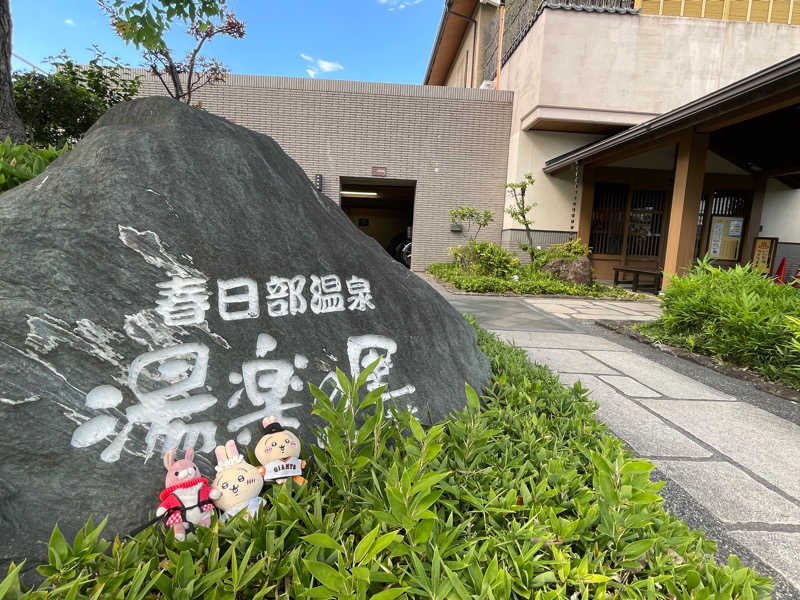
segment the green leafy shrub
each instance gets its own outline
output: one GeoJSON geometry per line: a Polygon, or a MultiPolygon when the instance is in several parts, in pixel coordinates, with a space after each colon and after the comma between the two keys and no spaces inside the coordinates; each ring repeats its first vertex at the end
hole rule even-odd
{"type": "Polygon", "coordinates": [[[0,145],[0,192],[8,190],[40,174],[51,162],[68,149],[66,145],[59,149],[50,146],[46,148],[38,148],[25,144],[16,145],[7,137],[0,145]]]}
{"type": "Polygon", "coordinates": [[[695,352],[716,357],[728,363],[752,368],[770,379],[778,379],[800,388],[800,346],[797,342],[800,329],[794,319],[800,318],[800,289],[787,285],[776,285],[772,279],[755,271],[748,265],[725,269],[713,266],[708,260],[700,260],[687,275],[673,277],[665,292],[662,317],[657,321],[639,326],[640,331],[658,341],[687,348],[695,352]]]}
{"type": "Polygon", "coordinates": [[[530,246],[525,246],[521,249],[529,253],[534,268],[541,269],[549,260],[558,258],[562,259],[573,260],[590,254],[590,247],[578,238],[577,239],[558,244],[554,244],[543,250],[530,246]]]}
{"type": "Polygon", "coordinates": [[[479,276],[501,278],[508,278],[519,268],[520,264],[518,259],[514,257],[506,250],[494,243],[486,241],[478,241],[472,240],[465,246],[460,246],[449,249],[455,263],[463,269],[479,276]]]}
{"type": "Polygon", "coordinates": [[[458,289],[468,292],[479,293],[494,293],[499,294],[509,292],[517,294],[536,295],[564,295],[636,299],[644,296],[631,293],[621,288],[605,286],[596,282],[590,285],[580,285],[562,281],[550,273],[540,271],[533,265],[518,266],[509,277],[500,277],[489,275],[481,275],[471,271],[464,270],[458,263],[441,263],[430,265],[429,272],[436,277],[451,284],[458,289]]]}
{"type": "Polygon", "coordinates": [[[534,599],[581,598],[757,598],[768,596],[769,583],[731,557],[726,567],[715,564],[715,545],[666,512],[657,493],[662,484],[650,482],[651,462],[635,459],[594,417],[595,407],[579,384],[566,389],[546,368],[529,364],[525,350],[512,348],[480,329],[477,341],[492,363],[493,378],[482,400],[467,386],[467,407],[444,422],[425,429],[410,412],[383,403],[380,389],[361,394],[369,369],[352,382],[338,372],[343,395],[336,405],[316,387],[309,386],[316,400],[314,412],[326,426],[326,449],[315,447],[306,485],[273,485],[266,490],[267,502],[255,519],[215,520],[182,543],[151,528],[131,539],[106,542],[90,522],[70,546],[57,527],[49,541],[49,562],[38,569],[46,580],[37,589],[22,593],[16,564],[0,586],[0,599],[123,598],[269,598],[363,600],[458,598],[534,599]]]}
{"type": "Polygon", "coordinates": [[[471,240],[475,240],[481,229],[485,227],[494,220],[494,213],[490,210],[480,210],[471,206],[459,206],[450,210],[449,213],[453,224],[466,225],[466,230],[464,234],[468,233],[474,224],[476,228],[471,240]]]}

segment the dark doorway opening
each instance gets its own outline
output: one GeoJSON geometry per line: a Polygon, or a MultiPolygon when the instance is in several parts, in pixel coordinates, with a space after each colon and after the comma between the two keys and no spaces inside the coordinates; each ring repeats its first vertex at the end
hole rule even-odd
{"type": "Polygon", "coordinates": [[[416,182],[412,180],[403,180],[375,178],[340,177],[340,204],[342,209],[361,231],[377,240],[391,256],[409,268],[411,261],[414,198],[416,182]]]}

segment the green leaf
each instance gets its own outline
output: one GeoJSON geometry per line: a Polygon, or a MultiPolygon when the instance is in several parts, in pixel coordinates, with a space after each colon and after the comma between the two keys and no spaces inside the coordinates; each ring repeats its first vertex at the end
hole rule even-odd
{"type": "Polygon", "coordinates": [[[342,594],[346,591],[346,581],[344,577],[334,569],[325,563],[303,559],[303,561],[307,568],[316,579],[326,588],[334,592],[342,594]]]}
{"type": "Polygon", "coordinates": [[[316,547],[326,548],[342,552],[344,551],[340,544],[327,534],[323,533],[312,533],[301,538],[316,547]]]}
{"type": "Polygon", "coordinates": [[[612,578],[601,574],[588,574],[583,577],[583,581],[586,583],[602,583],[610,581],[612,578]]]}
{"type": "Polygon", "coordinates": [[[369,551],[380,530],[380,526],[378,525],[369,532],[360,540],[355,549],[354,554],[354,559],[357,564],[361,564],[368,551],[369,551]]]}
{"type": "Polygon", "coordinates": [[[480,407],[480,402],[477,394],[475,391],[470,385],[465,383],[465,390],[466,394],[467,404],[471,412],[475,414],[479,413],[480,407]]]}
{"type": "Polygon", "coordinates": [[[656,540],[651,538],[652,539],[645,539],[636,541],[625,545],[622,549],[623,556],[628,559],[634,559],[638,558],[650,550],[655,544],[656,540]]]}
{"type": "Polygon", "coordinates": [[[382,591],[370,596],[370,600],[392,600],[404,594],[408,587],[404,587],[400,588],[390,588],[382,591]]]}

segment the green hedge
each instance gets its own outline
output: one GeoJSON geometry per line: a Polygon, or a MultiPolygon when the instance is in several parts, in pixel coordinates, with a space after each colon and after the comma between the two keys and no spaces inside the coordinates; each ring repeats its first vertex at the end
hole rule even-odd
{"type": "Polygon", "coordinates": [[[38,175],[54,160],[61,154],[67,150],[67,145],[59,149],[50,146],[46,148],[38,148],[25,144],[16,145],[7,137],[4,142],[0,143],[0,192],[6,191],[38,175]]]}
{"type": "Polygon", "coordinates": [[[672,278],[665,292],[662,317],[656,322],[640,325],[638,329],[656,341],[687,348],[692,351],[712,356],[730,364],[752,368],[766,377],[800,387],[800,328],[794,319],[800,318],[800,288],[775,284],[772,279],[753,270],[749,265],[725,269],[716,267],[706,260],[702,260],[686,275],[672,278]]]}
{"type": "Polygon", "coordinates": [[[515,272],[517,280],[513,279],[513,275],[506,277],[489,276],[466,271],[454,263],[431,264],[428,271],[436,277],[451,284],[458,289],[469,292],[482,293],[499,293],[512,292],[517,294],[540,295],[566,295],[620,298],[635,298],[640,297],[625,290],[596,283],[589,285],[578,285],[560,280],[552,274],[538,270],[534,265],[519,266],[515,272]]]}
{"type": "Polygon", "coordinates": [[[491,360],[494,377],[482,402],[467,388],[467,408],[425,431],[410,413],[384,406],[378,389],[363,396],[357,391],[367,375],[362,374],[354,386],[339,374],[345,392],[338,408],[312,386],[317,402],[315,413],[327,423],[327,449],[313,448],[308,484],[300,487],[291,482],[266,488],[266,503],[257,519],[213,523],[182,543],[149,529],[128,541],[103,542],[91,524],[69,545],[57,529],[50,540],[50,561],[39,570],[47,579],[36,591],[20,594],[17,566],[0,586],[0,598],[192,598],[335,598],[341,600],[433,599],[692,598],[700,600],[767,597],[770,584],[732,557],[724,567],[715,564],[714,544],[666,512],[657,493],[662,484],[648,481],[652,463],[635,459],[593,417],[595,406],[580,387],[564,388],[547,369],[529,364],[525,351],[507,346],[481,330],[478,343],[491,360]]]}

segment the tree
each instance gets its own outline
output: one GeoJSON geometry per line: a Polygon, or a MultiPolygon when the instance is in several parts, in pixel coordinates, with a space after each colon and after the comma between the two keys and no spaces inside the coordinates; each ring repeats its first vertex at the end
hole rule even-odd
{"type": "Polygon", "coordinates": [[[527,250],[533,247],[533,242],[532,231],[533,221],[527,214],[537,205],[534,203],[527,204],[526,193],[528,188],[533,185],[534,179],[531,173],[526,173],[520,182],[504,184],[506,189],[511,192],[513,199],[513,205],[506,208],[505,212],[524,227],[528,244],[527,250]]]}
{"type": "Polygon", "coordinates": [[[11,47],[12,27],[9,0],[0,0],[0,141],[9,136],[15,143],[23,143],[25,139],[25,132],[23,123],[15,108],[11,77],[11,47]]]}
{"type": "Polygon", "coordinates": [[[99,7],[110,16],[112,25],[123,40],[134,43],[139,48],[143,48],[143,57],[148,68],[160,81],[169,95],[190,105],[194,92],[207,85],[222,82],[230,71],[219,60],[201,55],[200,51],[207,42],[217,36],[228,36],[238,40],[245,36],[245,26],[223,3],[213,0],[142,0],[138,2],[127,2],[123,0],[98,0],[99,7]],[[172,49],[167,46],[163,38],[175,18],[188,22],[188,33],[194,41],[194,46],[182,60],[175,60],[172,49]]]}
{"type": "Polygon", "coordinates": [[[71,144],[81,137],[104,112],[117,103],[130,100],[136,96],[140,82],[140,77],[131,78],[116,58],[110,59],[95,46],[96,56],[85,66],[79,66],[64,52],[47,60],[56,67],[56,72],[50,74],[34,72],[15,73],[13,86],[17,109],[23,121],[30,143],[40,146],[71,144]]]}
{"type": "Polygon", "coordinates": [[[449,211],[453,224],[466,225],[467,227],[465,234],[469,232],[473,225],[477,226],[474,234],[471,239],[475,240],[480,230],[488,225],[494,218],[494,213],[490,210],[481,211],[474,207],[468,206],[459,206],[449,211]]]}

